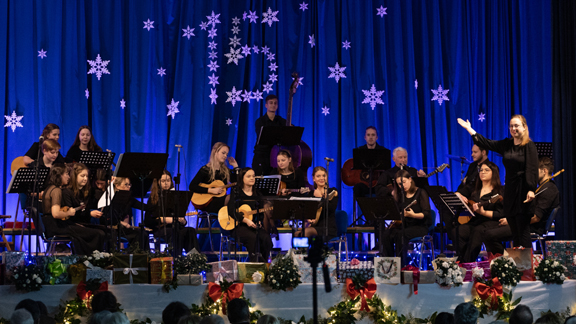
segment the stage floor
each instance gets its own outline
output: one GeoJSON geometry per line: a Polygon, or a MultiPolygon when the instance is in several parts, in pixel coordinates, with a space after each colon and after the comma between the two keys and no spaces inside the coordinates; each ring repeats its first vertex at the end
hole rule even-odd
{"type": "MultiPolygon", "coordinates": [[[[424,318],[435,312],[452,312],[458,304],[472,299],[472,283],[465,283],[459,288],[442,288],[436,284],[419,284],[419,295],[412,294],[412,284],[378,284],[377,292],[385,304],[389,304],[401,314],[424,318]]],[[[117,297],[129,319],[143,319],[147,317],[160,323],[162,310],[172,301],[180,301],[188,305],[202,303],[208,285],[196,286],[181,286],[167,293],[163,292],[162,285],[135,284],[133,285],[113,285],[109,288],[117,297]]],[[[245,296],[250,299],[255,307],[264,313],[296,321],[304,314],[307,318],[312,317],[312,284],[302,284],[290,292],[274,291],[265,286],[253,284],[245,284],[244,289],[245,296]]],[[[536,320],[542,311],[565,311],[567,306],[576,311],[576,280],[566,280],[563,285],[547,285],[540,282],[522,282],[513,289],[514,299],[523,296],[521,303],[530,306],[536,320]]],[[[61,302],[75,297],[76,285],[56,285],[54,286],[44,286],[39,292],[25,293],[17,292],[13,286],[0,286],[0,317],[9,318],[15,306],[20,300],[28,298],[43,301],[48,307],[50,313],[56,313],[61,302]]],[[[323,285],[319,285],[318,293],[319,299],[319,314],[326,318],[328,308],[342,300],[345,293],[344,286],[341,284],[333,287],[332,293],[325,293],[323,285]]],[[[494,319],[489,317],[480,321],[480,323],[488,323],[494,319]]],[[[368,319],[361,322],[369,323],[368,319]]]]}

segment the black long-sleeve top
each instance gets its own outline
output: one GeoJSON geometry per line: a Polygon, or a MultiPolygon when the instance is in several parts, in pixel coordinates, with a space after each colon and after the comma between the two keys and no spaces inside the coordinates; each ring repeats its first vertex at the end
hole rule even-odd
{"type": "Polygon", "coordinates": [[[119,205],[112,202],[111,206],[113,206],[111,222],[110,219],[110,206],[105,207],[104,216],[100,218],[100,225],[115,225],[126,218],[130,219],[133,216],[132,209],[133,208],[139,209],[143,211],[150,211],[155,207],[152,205],[143,203],[135,198],[131,197],[126,205],[119,205]]]}
{"type": "Polygon", "coordinates": [[[530,141],[525,146],[515,145],[513,137],[497,141],[488,139],[477,133],[472,136],[475,144],[502,155],[504,165],[506,170],[504,195],[504,215],[511,216],[521,214],[529,214],[529,210],[530,204],[523,203],[529,191],[535,191],[538,181],[538,153],[534,142],[530,141]]]}
{"type": "MultiPolygon", "coordinates": [[[[300,189],[304,187],[307,187],[307,183],[306,178],[303,171],[301,169],[297,168],[296,168],[294,172],[288,175],[281,175],[281,181],[285,183],[286,183],[286,189],[300,189]]],[[[272,173],[273,175],[277,175],[279,170],[275,169],[272,173]]],[[[300,195],[297,193],[292,193],[292,195],[300,195]]]]}
{"type": "MultiPolygon", "coordinates": [[[[377,143],[375,143],[375,148],[373,149],[386,149],[385,147],[377,143]]],[[[360,149],[369,149],[366,143],[365,145],[363,145],[357,148],[360,149]]]]}
{"type": "MultiPolygon", "coordinates": [[[[208,189],[200,186],[201,183],[207,184],[211,184],[210,178],[209,167],[205,165],[198,171],[196,175],[192,180],[189,185],[189,190],[195,193],[208,193],[208,189]]],[[[214,180],[220,180],[227,184],[226,182],[224,173],[223,173],[218,170],[215,174],[214,180]]],[[[230,182],[236,182],[236,174],[230,169],[230,182]]]]}
{"type": "Polygon", "coordinates": [[[541,220],[538,222],[530,225],[531,233],[537,233],[541,235],[545,233],[546,228],[546,223],[553,209],[559,206],[560,202],[559,191],[554,181],[552,179],[546,183],[540,186],[539,193],[536,197],[531,206],[531,214],[536,216],[541,220]],[[544,191],[542,190],[547,189],[544,191]]]}
{"type": "MultiPolygon", "coordinates": [[[[80,158],[83,151],[81,150],[79,145],[75,145],[71,147],[70,148],[67,153],[65,159],[67,163],[78,162],[80,161],[80,158]]],[[[93,152],[103,152],[102,148],[97,145],[96,146],[93,152]]]]}
{"type": "Polygon", "coordinates": [[[418,188],[414,195],[409,198],[405,196],[404,202],[399,204],[401,211],[405,208],[416,199],[417,201],[414,205],[409,208],[415,213],[423,213],[424,217],[421,219],[410,217],[405,217],[405,226],[408,227],[419,226],[427,228],[432,224],[433,220],[430,219],[431,207],[430,209],[429,197],[425,190],[418,188]]]}
{"type": "MultiPolygon", "coordinates": [[[[241,189],[237,189],[238,193],[237,194],[235,188],[233,188],[230,195],[230,199],[227,206],[228,210],[228,215],[236,219],[240,225],[245,224],[242,222],[244,218],[243,213],[239,212],[236,212],[237,201],[238,199],[238,206],[245,205],[249,205],[252,210],[260,209],[264,208],[265,200],[260,200],[263,196],[257,189],[253,189],[252,195],[248,195],[241,189]]],[[[255,219],[258,214],[254,214],[252,220],[255,221],[255,219]]]]}
{"type": "MultiPolygon", "coordinates": [[[[328,217],[326,220],[326,214],[323,209],[321,213],[318,222],[313,226],[317,231],[320,236],[322,236],[324,232],[324,226],[327,221],[328,233],[329,238],[336,237],[338,233],[337,232],[337,228],[335,216],[335,212],[337,208],[338,202],[338,197],[336,196],[328,202],[328,217]]],[[[318,207],[325,207],[326,201],[327,198],[322,198],[320,203],[318,207]]],[[[328,195],[337,189],[332,187],[328,189],[328,195]]],[[[309,196],[314,198],[314,192],[311,192],[309,196]]]]}
{"type": "Polygon", "coordinates": [[[75,216],[70,218],[72,222],[77,223],[90,223],[91,219],[89,201],[91,201],[90,197],[86,197],[85,199],[74,194],[73,190],[69,188],[63,188],[62,191],[62,202],[63,206],[67,206],[73,208],[80,207],[83,202],[86,207],[84,210],[77,210],[75,216]]]}
{"type": "MultiPolygon", "coordinates": [[[[43,153],[41,149],[39,151],[39,142],[34,142],[27,152],[26,152],[25,156],[27,156],[34,160],[39,160],[43,157],[43,153]]],[[[56,158],[55,163],[65,163],[65,159],[61,154],[59,151],[57,159],[56,158]]]]}
{"type": "MultiPolygon", "coordinates": [[[[485,222],[490,220],[497,221],[502,218],[505,218],[503,211],[504,206],[502,201],[499,200],[493,203],[488,203],[485,205],[483,207],[485,211],[492,211],[493,213],[492,218],[487,217],[475,212],[475,217],[472,218],[468,224],[474,226],[479,225],[485,222]]],[[[477,203],[483,203],[488,202],[491,198],[497,194],[501,195],[504,194],[500,191],[492,190],[491,192],[480,197],[480,191],[475,191],[467,198],[477,203]]]]}
{"type": "MultiPolygon", "coordinates": [[[[275,115],[274,119],[271,121],[267,114],[265,114],[258,118],[255,122],[255,130],[257,138],[259,137],[262,127],[267,126],[286,126],[286,119],[278,115],[275,115]]],[[[271,149],[271,146],[265,145],[261,145],[255,144],[254,149],[254,153],[269,153],[271,149]]]]}
{"type": "MultiPolygon", "coordinates": [[[[472,162],[469,166],[465,176],[465,181],[459,185],[457,191],[465,197],[469,197],[475,189],[475,184],[478,177],[478,162],[472,162]]],[[[487,158],[483,163],[490,162],[487,158]]]]}

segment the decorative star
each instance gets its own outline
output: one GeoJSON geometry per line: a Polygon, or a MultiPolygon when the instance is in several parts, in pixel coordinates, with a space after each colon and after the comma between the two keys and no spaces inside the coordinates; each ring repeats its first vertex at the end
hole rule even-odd
{"type": "Polygon", "coordinates": [[[308,8],[308,4],[304,2],[301,4],[300,3],[300,7],[299,9],[303,11],[307,10],[308,8]]]}
{"type": "Polygon", "coordinates": [[[174,101],[174,99],[172,99],[171,104],[167,105],[168,109],[168,113],[167,116],[172,116],[172,120],[173,118],[174,120],[176,112],[177,113],[179,113],[178,107],[179,101],[177,102],[174,101]]]}
{"type": "Polygon", "coordinates": [[[217,57],[217,52],[213,51],[212,50],[209,54],[209,58],[212,59],[216,59],[217,57]]]}
{"type": "Polygon", "coordinates": [[[241,18],[245,21],[247,18],[247,14],[244,10],[243,14],[243,18],[241,18]]]}
{"type": "Polygon", "coordinates": [[[315,45],[315,38],[314,34],[308,36],[309,38],[309,42],[307,43],[309,43],[312,49],[315,45]]]}
{"type": "Polygon", "coordinates": [[[322,115],[323,113],[326,117],[327,115],[327,114],[331,113],[329,112],[330,108],[329,108],[325,105],[322,109],[321,107],[322,111],[322,115]]]}
{"type": "Polygon", "coordinates": [[[268,93],[272,91],[273,83],[266,82],[263,86],[263,92],[264,92],[268,93]]]}
{"type": "Polygon", "coordinates": [[[44,51],[42,48],[39,52],[38,50],[38,57],[40,57],[42,59],[46,57],[47,57],[47,51],[44,51]]]}
{"type": "Polygon", "coordinates": [[[256,45],[254,45],[252,49],[253,49],[254,53],[255,54],[259,54],[260,50],[258,46],[256,45]]]}
{"type": "Polygon", "coordinates": [[[88,91],[88,87],[85,91],[85,96],[88,100],[90,94],[89,89],[88,91]]]}
{"type": "Polygon", "coordinates": [[[262,14],[263,16],[262,23],[268,23],[269,27],[272,27],[273,22],[279,22],[279,19],[275,16],[280,12],[278,11],[272,11],[270,7],[269,7],[267,11],[262,14]]]}
{"type": "Polygon", "coordinates": [[[418,81],[419,80],[415,79],[414,84],[415,89],[418,89],[418,81]]]}
{"type": "Polygon", "coordinates": [[[209,26],[208,22],[200,22],[202,23],[198,26],[202,29],[200,30],[207,30],[208,25],[209,26]]]}
{"type": "Polygon", "coordinates": [[[219,84],[218,80],[219,76],[215,76],[214,72],[212,75],[213,76],[208,76],[209,80],[210,80],[209,83],[210,84],[214,87],[216,87],[216,84],[219,84]]]}
{"type": "Polygon", "coordinates": [[[236,46],[240,46],[241,45],[240,42],[241,38],[237,38],[236,34],[233,38],[229,38],[230,40],[230,41],[229,45],[235,48],[236,46]]]}
{"type": "Polygon", "coordinates": [[[240,24],[240,19],[236,17],[235,16],[232,20],[232,24],[236,25],[240,24]]]}
{"type": "Polygon", "coordinates": [[[210,41],[208,47],[209,48],[212,50],[215,50],[217,46],[217,43],[214,41],[210,41]]]}
{"type": "Polygon", "coordinates": [[[430,100],[433,101],[437,101],[440,106],[442,105],[443,101],[449,101],[449,99],[446,95],[449,91],[449,89],[443,90],[442,86],[440,84],[437,90],[432,89],[430,90],[434,93],[434,97],[430,100]]]}
{"type": "Polygon", "coordinates": [[[249,19],[249,23],[257,23],[257,18],[260,18],[256,15],[256,11],[252,12],[253,11],[249,11],[249,14],[245,17],[249,19]]]}
{"type": "Polygon", "coordinates": [[[249,93],[247,90],[244,90],[241,96],[244,99],[241,101],[246,102],[248,102],[249,103],[252,98],[253,100],[252,95],[252,94],[251,90],[249,93]]]}
{"type": "Polygon", "coordinates": [[[195,28],[190,28],[189,24],[186,29],[182,29],[184,33],[182,36],[183,37],[187,37],[188,41],[189,40],[191,36],[195,36],[195,34],[193,32],[195,28]]]}
{"type": "Polygon", "coordinates": [[[367,103],[369,103],[372,109],[373,111],[378,103],[384,105],[384,103],[381,98],[383,94],[386,91],[380,91],[376,90],[374,83],[370,89],[371,90],[362,90],[362,91],[366,97],[365,98],[362,102],[362,104],[367,103]]]}
{"type": "Polygon", "coordinates": [[[277,81],[278,80],[277,78],[278,76],[274,73],[273,73],[269,75],[269,81],[272,82],[272,83],[277,81]]]}
{"type": "Polygon", "coordinates": [[[160,75],[162,78],[165,74],[166,76],[166,69],[165,69],[161,67],[160,68],[156,70],[158,71],[157,75],[160,75]]]}
{"type": "Polygon", "coordinates": [[[214,29],[215,25],[221,23],[219,19],[218,19],[221,14],[217,14],[216,16],[213,10],[210,16],[206,16],[208,20],[208,24],[211,24],[214,29]]]}
{"type": "Polygon", "coordinates": [[[252,48],[246,44],[245,46],[241,47],[242,51],[242,53],[245,57],[246,56],[251,54],[251,50],[252,48]]]}
{"type": "Polygon", "coordinates": [[[269,69],[272,71],[276,71],[278,67],[276,63],[275,62],[271,62],[269,66],[269,69]]]}
{"type": "Polygon", "coordinates": [[[351,46],[351,41],[350,43],[347,39],[346,41],[342,42],[342,48],[346,49],[347,51],[351,46]]]}
{"type": "Polygon", "coordinates": [[[110,74],[110,73],[106,67],[109,64],[110,60],[103,61],[100,56],[100,54],[98,54],[96,60],[87,60],[91,67],[87,74],[96,74],[96,75],[99,81],[102,75],[103,74],[110,74]]]}
{"type": "Polygon", "coordinates": [[[387,11],[386,13],[387,8],[385,8],[382,6],[379,8],[377,8],[377,15],[380,15],[382,19],[384,15],[387,15],[387,11]]]}
{"type": "MultiPolygon", "coordinates": [[[[298,85],[302,85],[303,87],[302,79],[303,81],[304,77],[299,77],[298,80],[298,85]]],[[[291,79],[294,81],[294,78],[291,79]]]]}
{"type": "Polygon", "coordinates": [[[267,56],[267,59],[270,61],[275,60],[275,54],[271,53],[270,52],[267,56]]]}
{"type": "Polygon", "coordinates": [[[143,29],[147,29],[149,31],[155,27],[153,25],[154,21],[150,21],[150,19],[147,19],[149,20],[143,22],[144,24],[144,25],[143,29]]]}
{"type": "Polygon", "coordinates": [[[120,106],[123,110],[126,106],[126,103],[124,99],[122,97],[122,100],[120,102],[120,106]]]}
{"type": "Polygon", "coordinates": [[[241,92],[242,91],[237,91],[234,85],[232,89],[230,92],[226,92],[227,96],[228,94],[228,100],[227,98],[226,102],[231,102],[233,106],[234,106],[237,101],[241,101],[241,96],[240,98],[241,92]]]}
{"type": "Polygon", "coordinates": [[[211,64],[207,65],[210,69],[210,71],[217,71],[217,68],[219,68],[219,66],[216,61],[210,61],[210,63],[211,64]]]}
{"type": "Polygon", "coordinates": [[[208,37],[212,39],[217,36],[217,29],[213,28],[209,30],[208,37]]]}
{"type": "Polygon", "coordinates": [[[233,63],[237,65],[240,58],[241,59],[245,57],[240,54],[241,48],[236,49],[232,48],[230,48],[230,53],[224,54],[228,59],[227,64],[229,64],[233,63]]]}
{"type": "Polygon", "coordinates": [[[216,93],[216,88],[212,88],[210,89],[211,93],[209,96],[209,97],[211,100],[211,104],[216,104],[216,100],[218,97],[218,95],[216,93]]]}
{"type": "Polygon", "coordinates": [[[485,114],[481,112],[478,116],[479,116],[478,120],[481,122],[483,122],[485,119],[485,114]]]}
{"type": "Polygon", "coordinates": [[[6,115],[5,116],[5,117],[7,121],[4,127],[10,127],[14,133],[17,127],[23,127],[22,123],[20,122],[23,118],[25,116],[18,116],[14,110],[10,116],[6,115]]]}
{"type": "Polygon", "coordinates": [[[259,100],[263,100],[263,92],[261,92],[257,89],[256,91],[252,92],[253,96],[252,95],[252,99],[257,100],[255,101],[259,102],[259,100]]]}
{"type": "Polygon", "coordinates": [[[262,54],[267,54],[271,51],[270,50],[266,45],[264,46],[263,46],[261,50],[262,54]]]}
{"type": "Polygon", "coordinates": [[[234,26],[231,30],[233,34],[238,34],[240,32],[240,28],[238,26],[234,26]]]}
{"type": "Polygon", "coordinates": [[[337,83],[338,83],[341,78],[346,78],[346,74],[345,76],[344,71],[347,68],[345,67],[340,67],[339,63],[337,61],[334,67],[328,67],[331,73],[328,78],[334,78],[337,83]]]}
{"type": "Polygon", "coordinates": [[[232,119],[228,118],[227,120],[226,118],[226,124],[227,126],[231,126],[232,122],[232,119]]]}

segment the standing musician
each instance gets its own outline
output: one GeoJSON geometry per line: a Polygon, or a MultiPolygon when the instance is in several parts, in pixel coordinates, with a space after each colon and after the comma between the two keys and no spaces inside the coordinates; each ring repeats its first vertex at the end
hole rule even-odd
{"type": "MultiPolygon", "coordinates": [[[[94,224],[99,224],[99,218],[104,214],[95,208],[91,210],[95,206],[91,205],[95,198],[91,196],[95,194],[88,184],[89,174],[89,170],[87,166],[81,163],[74,163],[71,179],[67,187],[62,190],[62,200],[64,205],[69,207],[76,208],[82,205],[88,206],[85,209],[76,211],[76,215],[70,219],[75,223],[94,224]]],[[[101,231],[103,237],[105,233],[101,231]]]]}
{"type": "Polygon", "coordinates": [[[498,227],[499,220],[503,218],[503,206],[502,201],[497,195],[501,196],[503,189],[500,182],[499,167],[491,161],[485,161],[479,165],[479,181],[476,181],[475,189],[465,202],[469,203],[471,201],[476,202],[470,207],[474,211],[474,215],[468,223],[458,226],[458,232],[454,229],[452,235],[458,238],[459,242],[459,260],[466,263],[475,262],[481,249],[484,238],[485,232],[492,228],[498,227]],[[494,200],[490,199],[496,196],[494,200]]]}
{"type": "MultiPolygon", "coordinates": [[[[174,186],[171,173],[167,170],[163,170],[160,180],[154,179],[150,195],[149,202],[154,210],[146,212],[144,220],[145,226],[153,230],[154,236],[164,238],[166,243],[172,243],[173,229],[172,225],[174,221],[172,215],[175,213],[174,206],[170,206],[165,191],[174,190],[174,186]],[[164,234],[164,225],[166,228],[166,237],[164,234]],[[160,194],[164,191],[163,195],[160,194]],[[162,209],[164,207],[164,213],[162,209]]],[[[201,251],[198,243],[196,230],[191,227],[186,227],[186,221],[185,217],[179,217],[178,221],[181,223],[178,233],[177,252],[181,252],[182,247],[188,252],[195,248],[197,251],[201,251]]]]}
{"type": "Polygon", "coordinates": [[[389,195],[391,192],[390,185],[394,183],[393,180],[397,173],[401,170],[405,170],[409,173],[411,177],[420,177],[427,176],[423,170],[416,170],[415,168],[407,166],[408,154],[406,148],[398,147],[393,150],[393,155],[392,159],[395,164],[395,166],[380,175],[378,182],[376,186],[376,192],[378,197],[389,195]]]}
{"type": "MultiPolygon", "coordinates": [[[[400,170],[395,174],[396,184],[403,187],[395,189],[393,194],[401,209],[404,209],[405,224],[404,225],[404,236],[407,241],[415,237],[425,236],[428,232],[428,227],[431,223],[430,216],[431,211],[429,201],[429,197],[425,190],[417,187],[412,175],[406,170],[400,170]],[[417,202],[408,208],[405,208],[415,201],[417,202]]],[[[402,227],[395,225],[389,227],[384,231],[383,240],[383,244],[384,251],[381,251],[383,255],[390,257],[394,256],[394,252],[399,257],[402,250],[402,227]]]]}
{"type": "MultiPolygon", "coordinates": [[[[278,107],[278,96],[271,94],[266,97],[265,101],[266,113],[255,121],[255,130],[257,138],[259,137],[262,127],[273,126],[286,126],[286,119],[276,114],[278,107]]],[[[260,145],[256,144],[254,147],[254,154],[252,163],[252,167],[258,176],[265,175],[269,175],[272,171],[270,164],[270,154],[272,147],[265,145],[260,145]]]]}
{"type": "MultiPolygon", "coordinates": [[[[531,206],[531,211],[530,232],[542,235],[546,232],[546,225],[552,210],[560,205],[559,191],[554,181],[551,177],[554,172],[554,167],[553,160],[547,157],[542,157],[539,161],[539,185],[535,199],[531,206]]],[[[486,250],[494,254],[504,252],[504,247],[501,241],[506,241],[510,240],[512,236],[512,232],[505,217],[499,220],[499,226],[485,231],[483,236],[486,250]]]]}
{"type": "MultiPolygon", "coordinates": [[[[50,123],[45,126],[45,127],[42,133],[43,140],[51,139],[58,142],[60,135],[60,128],[56,124],[50,123]]],[[[33,162],[39,158],[38,154],[39,150],[40,142],[34,142],[24,156],[23,161],[26,166],[33,162]]],[[[65,161],[64,157],[59,153],[56,159],[56,163],[64,163],[65,161]]],[[[41,150],[40,155],[43,154],[41,150]]]]}
{"type": "MultiPolygon", "coordinates": [[[[252,210],[269,207],[269,204],[260,205],[257,200],[263,197],[258,190],[254,188],[255,180],[255,173],[253,169],[249,168],[242,168],[238,177],[238,181],[237,190],[231,190],[231,198],[227,204],[228,214],[236,220],[238,224],[232,231],[231,236],[238,238],[239,242],[245,246],[249,254],[249,258],[250,262],[267,262],[269,254],[272,249],[272,240],[269,233],[274,225],[271,221],[269,212],[265,212],[262,220],[256,222],[247,217],[241,212],[236,212],[236,200],[239,200],[240,205],[249,205],[252,210]]],[[[256,215],[262,214],[258,212],[256,215]]]]}
{"type": "MultiPolygon", "coordinates": [[[[277,155],[277,163],[278,167],[271,173],[274,174],[281,175],[281,180],[285,185],[286,188],[281,190],[281,195],[286,196],[292,193],[285,189],[301,189],[307,187],[307,183],[306,178],[302,170],[298,168],[294,168],[292,161],[292,157],[290,151],[286,150],[280,150],[277,155]]],[[[301,193],[294,193],[294,195],[299,196],[301,193]]]]}
{"type": "Polygon", "coordinates": [[[538,178],[538,154],[535,144],[531,141],[526,120],[522,115],[515,115],[510,119],[509,127],[512,137],[497,141],[487,139],[472,128],[470,122],[458,118],[458,123],[469,132],[475,143],[492,151],[499,153],[503,156],[503,162],[506,172],[504,195],[504,213],[511,228],[513,236],[514,245],[518,247],[522,246],[527,248],[531,246],[530,227],[530,205],[526,203],[533,200],[538,178]]]}
{"type": "MultiPolygon", "coordinates": [[[[226,161],[235,168],[238,168],[238,164],[233,157],[227,157],[230,150],[228,145],[222,142],[216,142],[211,151],[209,162],[199,170],[189,185],[189,190],[194,193],[218,195],[227,189],[219,187],[215,188],[206,188],[199,185],[202,184],[209,184],[216,180],[220,180],[225,184],[236,181],[236,175],[226,166],[226,161]]],[[[218,213],[220,208],[228,204],[229,196],[220,197],[214,197],[208,205],[202,208],[205,212],[218,213]]]]}
{"type": "MultiPolygon", "coordinates": [[[[377,143],[378,137],[377,129],[373,126],[368,126],[365,131],[365,135],[364,137],[366,144],[362,146],[358,147],[358,149],[385,149],[385,147],[380,145],[377,143]]],[[[365,197],[369,195],[370,191],[369,186],[364,183],[360,182],[354,185],[353,190],[354,197],[365,197]]]]}
{"type": "Polygon", "coordinates": [[[77,254],[84,255],[89,255],[95,250],[102,250],[103,246],[104,236],[102,231],[82,226],[73,222],[69,217],[74,217],[76,212],[73,208],[65,209],[62,208],[70,206],[64,206],[62,198],[62,188],[68,184],[70,177],[68,170],[63,164],[57,164],[51,168],[48,179],[48,186],[46,190],[42,201],[44,213],[43,220],[47,236],[60,235],[66,235],[72,237],[74,246],[77,254]]]}
{"type": "Polygon", "coordinates": [[[85,125],[80,127],[76,136],[75,140],[73,144],[68,151],[66,157],[66,163],[78,162],[80,161],[81,153],[84,151],[102,152],[102,148],[96,144],[96,142],[92,134],[91,128],[85,125]]]}
{"type": "MultiPolygon", "coordinates": [[[[305,237],[323,236],[326,224],[327,222],[328,233],[328,237],[326,237],[326,241],[337,236],[337,228],[336,224],[335,213],[338,203],[336,188],[326,188],[327,172],[325,168],[321,166],[318,166],[313,169],[313,180],[315,189],[311,194],[312,197],[318,197],[323,198],[318,206],[324,208],[326,205],[326,200],[334,191],[333,198],[328,201],[328,213],[322,210],[316,220],[308,220],[307,223],[311,226],[305,229],[305,237]]],[[[296,237],[301,236],[301,230],[295,233],[296,237]]]]}

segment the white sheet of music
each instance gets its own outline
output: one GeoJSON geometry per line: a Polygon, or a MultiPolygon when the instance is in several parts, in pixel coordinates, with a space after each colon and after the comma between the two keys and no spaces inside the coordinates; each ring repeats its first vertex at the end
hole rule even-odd
{"type": "Polygon", "coordinates": [[[114,193],[113,184],[111,183],[108,188],[106,192],[102,195],[98,202],[98,204],[97,208],[99,209],[108,206],[112,200],[114,196],[114,193]],[[106,197],[109,196],[108,198],[106,197]]]}
{"type": "Polygon", "coordinates": [[[292,200],[309,201],[321,201],[321,198],[319,197],[291,197],[287,200],[292,200]]]}

